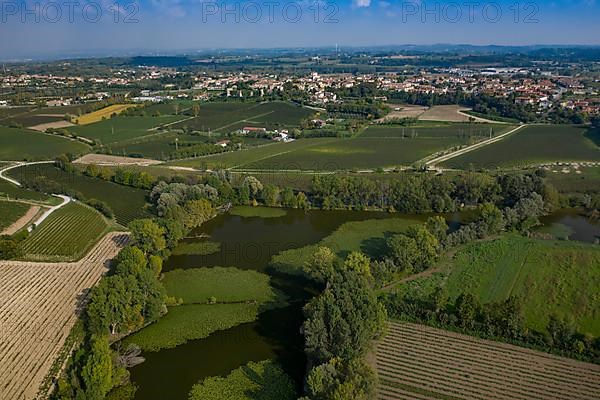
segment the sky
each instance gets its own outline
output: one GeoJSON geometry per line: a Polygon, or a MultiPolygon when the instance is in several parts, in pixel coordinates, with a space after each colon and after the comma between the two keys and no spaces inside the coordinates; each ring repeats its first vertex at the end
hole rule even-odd
{"type": "Polygon", "coordinates": [[[244,48],[346,46],[371,46],[401,44],[435,44],[440,43],[485,45],[574,44],[600,44],[600,0],[557,0],[553,1],[483,0],[436,1],[416,0],[218,0],[0,0],[0,59],[55,56],[65,54],[89,53],[154,52],[199,49],[244,48]]]}

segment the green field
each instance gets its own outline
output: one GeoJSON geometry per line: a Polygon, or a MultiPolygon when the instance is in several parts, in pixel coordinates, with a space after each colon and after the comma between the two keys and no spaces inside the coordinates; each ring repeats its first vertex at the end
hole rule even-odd
{"type": "Polygon", "coordinates": [[[96,108],[98,104],[92,103],[74,105],[36,108],[28,107],[22,107],[0,111],[0,124],[8,125],[11,123],[16,123],[26,127],[46,123],[60,121],[64,121],[66,114],[76,115],[88,112],[96,108]]]}
{"type": "Polygon", "coordinates": [[[299,149],[270,157],[243,165],[243,168],[262,170],[328,170],[370,169],[411,165],[415,162],[436,152],[466,143],[466,139],[461,139],[456,137],[388,139],[359,137],[348,139],[339,139],[318,145],[299,149]]]}
{"type": "Polygon", "coordinates": [[[471,292],[483,303],[504,300],[510,296],[518,296],[521,300],[526,326],[544,332],[550,315],[554,313],[562,317],[573,318],[578,330],[596,336],[600,335],[600,298],[597,291],[600,286],[600,250],[597,246],[572,242],[535,240],[512,235],[507,235],[502,238],[486,242],[472,243],[460,249],[454,258],[444,262],[441,272],[398,286],[399,290],[407,292],[417,297],[428,296],[436,286],[445,286],[451,299],[455,299],[461,292],[471,292]]]}
{"type": "Polygon", "coordinates": [[[164,274],[163,283],[169,295],[182,299],[185,304],[204,304],[213,296],[217,302],[233,303],[238,302],[256,302],[262,304],[278,301],[278,295],[269,284],[269,277],[264,274],[250,270],[241,270],[234,268],[213,267],[207,268],[180,269],[171,271],[164,274]]]}
{"type": "Polygon", "coordinates": [[[600,129],[593,130],[584,127],[561,125],[536,125],[524,128],[500,141],[442,163],[444,167],[464,169],[470,167],[491,169],[505,167],[512,167],[561,161],[565,162],[572,161],[600,161],[600,129]]]}
{"type": "Polygon", "coordinates": [[[96,242],[108,229],[108,225],[103,217],[96,211],[84,205],[72,202],[52,213],[40,226],[35,228],[27,239],[21,245],[26,259],[43,260],[74,260],[82,257],[89,248],[93,246],[96,242]]]}
{"type": "Polygon", "coordinates": [[[222,168],[245,167],[249,164],[281,154],[289,152],[293,152],[300,149],[339,140],[330,138],[319,138],[317,139],[306,139],[298,140],[288,143],[274,143],[263,146],[250,148],[243,150],[208,156],[171,162],[170,164],[180,166],[200,168],[204,167],[214,169],[222,168]]]}
{"type": "Polygon", "coordinates": [[[286,304],[283,297],[270,286],[268,276],[254,271],[242,271],[235,268],[226,268],[216,267],[172,271],[165,273],[164,282],[168,295],[184,303],[169,307],[169,312],[159,320],[125,339],[125,343],[135,343],[145,350],[152,351],[175,347],[188,341],[203,338],[218,330],[224,330],[242,323],[254,321],[262,310],[286,304]]]}
{"type": "Polygon", "coordinates": [[[558,167],[546,172],[546,178],[559,192],[568,193],[578,192],[583,193],[596,193],[600,192],[600,167],[581,167],[576,170],[572,168],[568,168],[568,173],[562,172],[562,168],[558,167]]]}
{"type": "Polygon", "coordinates": [[[32,161],[39,160],[50,160],[62,154],[71,153],[77,155],[83,154],[89,152],[89,147],[80,142],[34,131],[29,130],[4,127],[0,127],[0,160],[13,160],[17,161],[24,160],[32,161]]]}
{"type": "Polygon", "coordinates": [[[16,179],[20,182],[30,182],[39,177],[44,177],[49,180],[54,181],[72,190],[80,193],[87,199],[95,199],[103,201],[111,208],[115,215],[116,221],[125,226],[134,219],[148,217],[151,213],[147,210],[146,203],[146,191],[109,182],[98,178],[94,178],[78,174],[71,174],[57,168],[50,164],[41,164],[39,165],[31,165],[11,170],[8,174],[16,179]]]}
{"type": "Polygon", "coordinates": [[[189,394],[189,400],[292,400],[297,399],[293,382],[280,366],[269,360],[258,362],[251,362],[233,371],[227,377],[210,377],[193,386],[189,394]]]}
{"type": "Polygon", "coordinates": [[[361,133],[359,137],[368,138],[431,138],[451,137],[463,139],[468,138],[488,138],[491,132],[495,136],[507,131],[514,126],[503,125],[481,124],[467,124],[457,123],[453,124],[447,123],[421,123],[414,126],[402,127],[404,126],[391,125],[371,126],[361,133]]]}
{"type": "Polygon", "coordinates": [[[4,198],[26,200],[42,201],[43,202],[49,199],[47,195],[35,191],[22,188],[15,185],[3,179],[0,179],[0,198],[4,198]]]}
{"type": "Polygon", "coordinates": [[[302,274],[302,267],[319,246],[329,247],[340,259],[344,259],[351,251],[360,251],[372,258],[380,258],[386,252],[386,239],[391,235],[405,231],[409,226],[420,223],[419,219],[401,218],[387,218],[348,222],[342,225],[334,232],[316,244],[284,251],[274,256],[271,261],[271,265],[278,270],[292,274],[302,274]]]}
{"type": "Polygon", "coordinates": [[[28,204],[11,201],[6,201],[0,200],[0,232],[11,225],[24,215],[28,211],[31,206],[28,204]]]}
{"type": "Polygon", "coordinates": [[[93,140],[104,145],[136,139],[143,136],[156,135],[157,131],[148,131],[150,129],[182,119],[182,117],[174,116],[146,117],[119,116],[87,125],[77,126],[66,128],[66,130],[78,136],[82,136],[93,140]]]}
{"type": "Polygon", "coordinates": [[[226,133],[234,131],[246,125],[254,125],[269,128],[298,126],[301,120],[315,113],[313,110],[294,105],[290,103],[278,102],[267,103],[245,102],[215,102],[201,104],[198,117],[175,124],[174,127],[179,128],[187,127],[191,129],[203,131],[217,131],[226,133]]]}

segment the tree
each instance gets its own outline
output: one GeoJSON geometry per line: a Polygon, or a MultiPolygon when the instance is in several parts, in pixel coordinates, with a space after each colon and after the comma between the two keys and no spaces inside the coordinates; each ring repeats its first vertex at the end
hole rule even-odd
{"type": "Polygon", "coordinates": [[[381,332],[385,318],[385,311],[370,288],[362,275],[350,270],[339,270],[329,279],[329,286],[318,296],[314,298],[304,308],[306,319],[303,326],[306,353],[313,360],[320,363],[335,357],[345,360],[349,360],[362,355],[366,352],[374,338],[381,332]]]}
{"type": "Polygon", "coordinates": [[[299,192],[296,197],[296,199],[297,207],[303,210],[307,210],[310,208],[310,204],[307,197],[304,193],[305,192],[299,192]]]}
{"type": "Polygon", "coordinates": [[[354,359],[347,362],[338,358],[334,358],[325,363],[317,366],[311,369],[307,378],[307,387],[309,396],[311,400],[345,400],[349,399],[358,400],[369,400],[375,397],[376,382],[375,375],[370,366],[360,359],[354,359]]]}
{"type": "Polygon", "coordinates": [[[112,357],[109,345],[108,340],[105,336],[92,336],[90,343],[90,351],[81,372],[82,378],[85,388],[85,400],[102,400],[113,386],[112,371],[112,357]]]}
{"type": "Polygon", "coordinates": [[[445,240],[447,236],[448,226],[445,219],[440,216],[433,216],[428,218],[425,225],[427,230],[437,239],[440,244],[445,240]]]}
{"type": "Polygon", "coordinates": [[[201,225],[208,220],[214,215],[215,211],[211,204],[208,200],[204,199],[198,200],[193,200],[186,203],[184,208],[185,210],[185,216],[184,225],[188,228],[192,229],[201,225]]]}
{"type": "Polygon", "coordinates": [[[277,186],[273,185],[265,185],[262,191],[262,197],[265,204],[265,205],[270,206],[275,206],[279,204],[280,190],[277,186]]]}
{"type": "Polygon", "coordinates": [[[388,239],[387,244],[389,254],[400,271],[411,271],[418,257],[418,250],[416,241],[412,238],[403,234],[399,234],[393,236],[388,239]]]}
{"type": "Polygon", "coordinates": [[[193,117],[198,117],[198,116],[200,112],[200,105],[195,103],[195,104],[192,105],[192,114],[195,116],[193,117]]]}
{"type": "Polygon", "coordinates": [[[133,221],[128,225],[131,232],[132,244],[138,247],[146,254],[155,254],[165,249],[166,245],[165,236],[164,238],[165,230],[151,219],[139,219],[133,221]]]}
{"type": "Polygon", "coordinates": [[[143,252],[138,248],[134,246],[128,246],[121,250],[113,261],[116,273],[122,275],[129,275],[127,274],[139,275],[147,267],[147,261],[143,252]]]}
{"type": "Polygon", "coordinates": [[[412,226],[407,229],[407,235],[414,239],[417,247],[417,255],[414,266],[417,270],[424,270],[436,261],[440,245],[437,239],[422,225],[415,226],[412,226]]]}
{"type": "Polygon", "coordinates": [[[472,328],[475,322],[475,319],[479,308],[479,304],[471,293],[463,293],[456,299],[455,306],[457,317],[458,317],[460,326],[464,328],[472,328]]]}
{"type": "Polygon", "coordinates": [[[242,184],[242,186],[247,188],[248,190],[250,200],[251,199],[256,199],[258,195],[263,189],[263,184],[256,178],[252,176],[247,176],[244,180],[242,184]]]}
{"type": "Polygon", "coordinates": [[[317,249],[305,263],[303,267],[304,272],[319,282],[326,282],[333,274],[335,270],[336,256],[329,247],[320,246],[317,249]]]}
{"type": "Polygon", "coordinates": [[[370,258],[360,252],[350,252],[344,263],[344,268],[355,272],[360,274],[366,278],[370,279],[372,278],[370,265],[371,263],[370,258]]]}
{"type": "Polygon", "coordinates": [[[492,234],[500,232],[504,228],[505,224],[504,218],[501,210],[492,203],[485,203],[478,206],[479,218],[487,234],[492,234]]]}

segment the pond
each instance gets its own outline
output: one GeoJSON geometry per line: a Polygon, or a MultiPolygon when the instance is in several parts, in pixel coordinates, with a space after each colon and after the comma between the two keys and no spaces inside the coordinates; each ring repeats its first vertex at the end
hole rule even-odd
{"type": "MultiPolygon", "coordinates": [[[[245,217],[228,214],[219,215],[192,233],[183,243],[216,242],[221,245],[210,254],[174,254],[165,262],[164,270],[218,266],[229,266],[260,271],[271,275],[273,285],[290,296],[290,306],[262,313],[256,321],[213,333],[207,338],[192,341],[171,349],[143,353],[146,361],[130,370],[132,381],[139,387],[135,398],[145,400],[162,399],[185,400],[193,384],[208,376],[223,376],[248,362],[269,359],[276,359],[301,387],[305,364],[300,327],[302,323],[302,307],[309,298],[315,294],[315,290],[304,279],[276,273],[268,268],[271,258],[281,251],[313,244],[326,237],[345,222],[389,218],[407,218],[424,221],[429,215],[405,215],[380,212],[300,210],[286,210],[286,215],[269,218],[245,217]]],[[[547,227],[559,224],[570,227],[573,231],[569,237],[574,240],[593,241],[600,233],[600,224],[590,221],[579,212],[572,210],[561,210],[543,220],[547,227]]],[[[472,219],[473,213],[462,212],[446,215],[451,230],[472,219]]]]}
{"type": "Polygon", "coordinates": [[[560,239],[565,239],[590,243],[596,243],[600,238],[600,220],[588,217],[582,209],[562,209],[556,211],[550,215],[540,218],[543,225],[538,231],[545,233],[549,233],[560,239]]]}

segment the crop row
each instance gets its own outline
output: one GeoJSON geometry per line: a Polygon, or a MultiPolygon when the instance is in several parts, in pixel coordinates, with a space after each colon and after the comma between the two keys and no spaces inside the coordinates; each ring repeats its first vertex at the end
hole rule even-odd
{"type": "Polygon", "coordinates": [[[418,325],[391,323],[388,334],[377,345],[376,363],[380,381],[379,398],[384,399],[498,399],[591,399],[600,397],[600,366],[575,361],[509,345],[477,339],[467,336],[418,325]]]}
{"type": "Polygon", "coordinates": [[[0,322],[1,328],[0,353],[0,383],[3,398],[18,399],[30,399],[35,397],[39,386],[48,372],[76,320],[89,288],[94,285],[106,270],[107,261],[115,256],[119,249],[127,243],[127,235],[120,233],[110,233],[103,238],[85,258],[75,263],[41,263],[10,261],[0,262],[0,322]]]}

